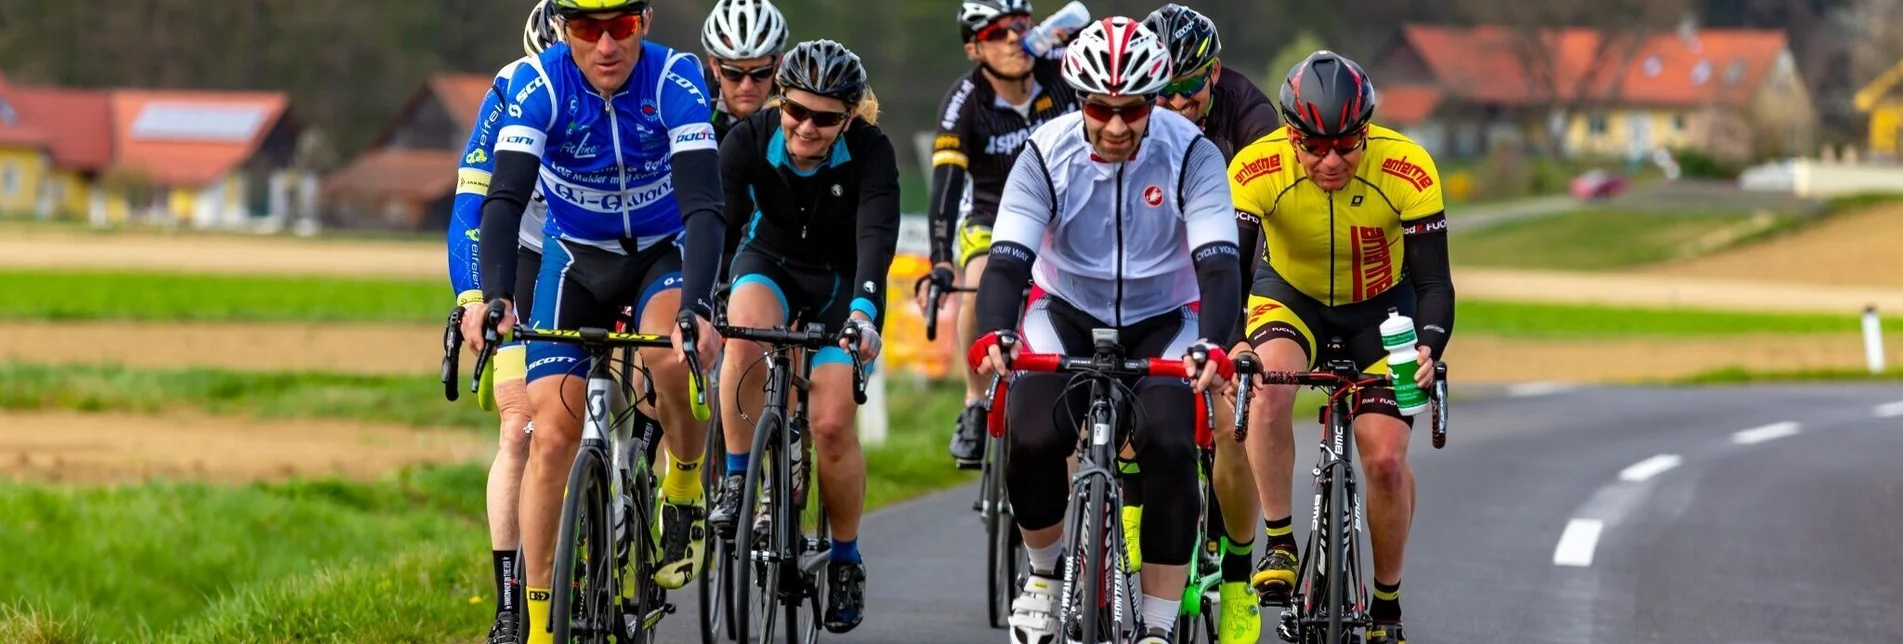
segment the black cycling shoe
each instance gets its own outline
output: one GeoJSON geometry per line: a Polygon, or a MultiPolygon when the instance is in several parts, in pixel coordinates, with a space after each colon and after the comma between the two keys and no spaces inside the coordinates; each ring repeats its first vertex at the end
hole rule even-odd
{"type": "Polygon", "coordinates": [[[731,474],[724,477],[719,484],[709,509],[707,523],[723,538],[732,538],[734,524],[737,520],[740,505],[744,491],[744,474],[731,474]]]}
{"type": "Polygon", "coordinates": [[[489,632],[485,641],[488,644],[519,644],[518,633],[517,616],[511,613],[504,613],[496,616],[495,622],[489,632]]]}
{"type": "Polygon", "coordinates": [[[824,628],[831,633],[847,633],[863,621],[866,574],[865,564],[861,563],[828,562],[827,606],[824,615],[824,628]]]}
{"type": "Polygon", "coordinates": [[[956,426],[949,448],[952,458],[959,469],[981,469],[984,457],[986,436],[984,408],[977,402],[967,403],[956,426]]]}
{"type": "Polygon", "coordinates": [[[1397,622],[1392,624],[1376,623],[1368,628],[1366,644],[1406,644],[1401,624],[1397,622]]]}

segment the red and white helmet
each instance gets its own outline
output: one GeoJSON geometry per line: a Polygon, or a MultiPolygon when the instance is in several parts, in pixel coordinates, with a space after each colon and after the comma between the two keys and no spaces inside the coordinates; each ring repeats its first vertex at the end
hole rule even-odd
{"type": "Polygon", "coordinates": [[[1154,94],[1169,82],[1172,68],[1168,49],[1159,37],[1135,19],[1117,16],[1104,19],[1086,26],[1067,46],[1062,74],[1066,81],[1079,92],[1117,96],[1154,94]]]}

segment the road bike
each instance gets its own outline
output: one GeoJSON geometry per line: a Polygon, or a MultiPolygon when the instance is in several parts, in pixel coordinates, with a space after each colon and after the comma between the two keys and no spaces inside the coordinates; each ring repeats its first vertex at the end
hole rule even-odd
{"type": "MultiPolygon", "coordinates": [[[[550,602],[551,628],[556,642],[653,642],[658,621],[675,611],[664,590],[649,581],[660,547],[651,532],[659,480],[652,468],[659,428],[651,423],[638,435],[632,425],[632,393],[625,379],[617,380],[609,355],[619,348],[672,348],[669,336],[614,332],[594,326],[571,330],[546,330],[517,325],[510,335],[519,340],[567,343],[583,347],[593,358],[587,380],[581,442],[567,482],[556,540],[550,602]]],[[[710,415],[696,345],[693,319],[681,321],[692,408],[697,420],[707,420],[710,415]]],[[[498,328],[504,307],[492,301],[484,326],[484,350],[477,355],[478,378],[503,337],[498,328]]],[[[520,633],[543,626],[523,623],[520,633]]]]}
{"type": "MultiPolygon", "coordinates": [[[[1128,642],[1140,630],[1138,604],[1141,594],[1125,571],[1130,570],[1121,516],[1116,459],[1130,428],[1122,421],[1122,410],[1135,402],[1121,379],[1141,377],[1188,378],[1181,359],[1154,358],[1126,359],[1117,329],[1092,329],[1093,351],[1089,356],[1024,353],[1008,360],[1007,369],[1015,372],[1076,374],[1070,386],[1086,380],[1089,396],[1064,525],[1064,564],[1056,621],[1070,639],[1082,642],[1128,642]]],[[[994,391],[992,421],[998,423],[1007,403],[1007,386],[994,391]]],[[[1017,340],[1009,334],[999,339],[999,350],[1008,357],[1017,340]]],[[[1207,355],[1197,352],[1198,363],[1207,364],[1207,355]]],[[[1209,421],[1197,418],[1198,426],[1209,421]]]]}
{"type": "MultiPolygon", "coordinates": [[[[1391,376],[1360,374],[1339,336],[1327,339],[1320,369],[1307,372],[1264,372],[1251,354],[1238,355],[1235,362],[1239,380],[1237,432],[1247,432],[1246,402],[1253,380],[1265,385],[1314,386],[1328,393],[1328,402],[1321,407],[1320,459],[1311,473],[1315,490],[1308,541],[1288,607],[1281,614],[1276,633],[1284,641],[1300,644],[1350,644],[1362,641],[1364,631],[1370,624],[1368,593],[1361,565],[1362,512],[1353,465],[1352,430],[1356,395],[1364,389],[1393,386],[1391,376]]],[[[1440,449],[1446,444],[1446,363],[1437,361],[1429,412],[1433,447],[1440,449]]]]}
{"type": "MultiPolygon", "coordinates": [[[[849,325],[835,335],[826,332],[822,324],[808,323],[803,330],[717,326],[726,339],[757,342],[770,347],[763,358],[768,369],[762,410],[756,424],[737,522],[717,536],[729,543],[723,546],[731,580],[719,601],[732,609],[731,627],[735,642],[815,642],[822,626],[831,542],[823,498],[815,507],[815,528],[808,537],[802,523],[811,481],[807,404],[811,386],[806,355],[847,340],[853,367],[853,396],[857,405],[866,402],[864,367],[857,350],[861,338],[857,328],[849,325]],[[802,630],[799,617],[802,602],[810,605],[810,617],[802,630]]],[[[730,377],[744,378],[744,374],[726,374],[730,377]]]]}

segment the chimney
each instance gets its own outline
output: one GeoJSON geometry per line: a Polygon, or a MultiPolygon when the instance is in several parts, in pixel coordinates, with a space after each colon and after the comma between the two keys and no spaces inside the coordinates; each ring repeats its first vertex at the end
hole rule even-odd
{"type": "Polygon", "coordinates": [[[1697,34],[1698,20],[1695,12],[1687,10],[1680,19],[1677,28],[1677,34],[1688,50],[1693,53],[1700,53],[1700,44],[1697,34]]]}

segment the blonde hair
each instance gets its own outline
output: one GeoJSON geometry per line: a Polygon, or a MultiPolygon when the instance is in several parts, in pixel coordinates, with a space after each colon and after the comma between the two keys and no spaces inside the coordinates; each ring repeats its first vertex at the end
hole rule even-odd
{"type": "MultiPolygon", "coordinates": [[[[865,90],[860,100],[850,108],[853,117],[864,122],[868,125],[877,125],[880,112],[879,100],[873,90],[868,86],[865,90]]],[[[761,109],[779,107],[783,99],[783,95],[775,95],[766,102],[761,109]]]]}

